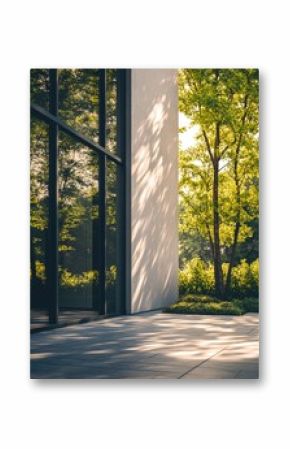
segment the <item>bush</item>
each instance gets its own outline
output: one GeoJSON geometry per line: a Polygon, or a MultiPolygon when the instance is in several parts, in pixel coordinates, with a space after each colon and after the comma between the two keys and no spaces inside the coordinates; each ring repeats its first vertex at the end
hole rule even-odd
{"type": "Polygon", "coordinates": [[[259,293],[259,263],[258,259],[250,264],[245,261],[247,260],[242,260],[239,265],[233,268],[232,275],[232,281],[231,292],[233,296],[238,297],[243,297],[252,296],[257,297],[259,293]]]}
{"type": "Polygon", "coordinates": [[[191,303],[195,302],[202,303],[208,303],[214,301],[219,301],[218,299],[212,296],[199,294],[194,294],[196,295],[190,294],[186,294],[180,298],[178,302],[182,302],[191,303]]]}
{"type": "Polygon", "coordinates": [[[193,314],[220,315],[242,315],[243,311],[240,307],[230,302],[223,302],[215,303],[217,302],[201,303],[196,302],[191,304],[184,302],[180,302],[175,304],[169,308],[164,311],[168,313],[193,314]]]}
{"type": "Polygon", "coordinates": [[[241,308],[243,308],[245,312],[250,313],[258,313],[259,311],[259,299],[256,297],[246,297],[246,298],[234,300],[237,304],[239,304],[241,308]]]}
{"type": "Polygon", "coordinates": [[[176,303],[163,311],[169,313],[192,314],[221,315],[241,315],[248,312],[259,312],[258,298],[233,299],[232,301],[223,301],[207,295],[193,295],[187,294],[176,303]]]}
{"type": "MultiPolygon", "coordinates": [[[[198,258],[194,258],[186,264],[179,274],[179,286],[180,294],[199,294],[214,295],[214,269],[213,264],[207,263],[198,258]]],[[[258,297],[259,283],[259,263],[258,259],[249,264],[244,259],[236,266],[232,269],[232,276],[231,297],[239,298],[248,297],[258,297]]],[[[223,268],[224,278],[227,270],[228,264],[223,264],[223,268]]]]}
{"type": "Polygon", "coordinates": [[[200,259],[194,258],[185,265],[184,269],[179,271],[179,288],[181,294],[188,293],[197,293],[214,294],[214,272],[212,264],[207,264],[200,259]]]}

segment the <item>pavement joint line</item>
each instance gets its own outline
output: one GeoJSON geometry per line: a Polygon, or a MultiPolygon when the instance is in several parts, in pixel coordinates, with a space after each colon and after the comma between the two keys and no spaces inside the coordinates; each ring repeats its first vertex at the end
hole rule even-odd
{"type": "Polygon", "coordinates": [[[58,378],[62,379],[77,378],[83,379],[90,378],[140,378],[144,373],[144,378],[206,379],[213,375],[215,379],[224,378],[227,373],[231,379],[258,378],[258,315],[249,323],[239,317],[232,318],[229,326],[227,317],[195,317],[185,320],[179,316],[165,322],[164,317],[158,314],[156,317],[133,319],[125,317],[119,318],[119,322],[106,321],[93,322],[68,328],[36,334],[31,336],[31,378],[58,378]]]}
{"type": "Polygon", "coordinates": [[[180,376],[177,378],[179,379],[183,378],[186,375],[198,368],[205,363],[220,353],[226,349],[228,349],[228,346],[222,348],[211,356],[201,362],[195,366],[191,368],[184,373],[180,376]]]}

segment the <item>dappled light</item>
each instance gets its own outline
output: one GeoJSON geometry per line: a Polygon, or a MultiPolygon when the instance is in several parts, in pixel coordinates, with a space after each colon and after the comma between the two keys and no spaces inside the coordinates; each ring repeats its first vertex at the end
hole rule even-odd
{"type": "Polygon", "coordinates": [[[176,277],[178,261],[177,252],[177,119],[176,104],[177,100],[176,77],[176,70],[137,70],[133,78],[133,99],[135,88],[138,99],[133,105],[132,118],[133,141],[132,146],[132,257],[132,311],[148,310],[172,303],[177,297],[177,282],[176,277]]]}
{"type": "Polygon", "coordinates": [[[31,317],[35,327],[31,337],[31,378],[114,379],[138,378],[159,379],[257,379],[259,375],[259,304],[258,215],[259,211],[258,120],[258,71],[253,69],[51,69],[34,69],[31,78],[32,117],[31,126],[31,317]]]}
{"type": "Polygon", "coordinates": [[[259,74],[257,69],[180,69],[179,74],[179,100],[180,118],[179,143],[179,199],[180,209],[179,222],[180,254],[180,283],[182,292],[211,294],[228,300],[238,297],[258,297],[259,209],[259,150],[258,146],[259,126],[259,74]],[[253,270],[247,270],[246,264],[253,264],[253,270]],[[249,272],[244,276],[243,271],[249,272]]]}
{"type": "Polygon", "coordinates": [[[89,323],[32,335],[32,377],[39,378],[183,378],[235,378],[243,377],[254,378],[258,377],[258,318],[254,315],[247,315],[240,317],[230,317],[178,316],[156,313],[148,313],[139,315],[114,318],[100,322],[89,323]]]}

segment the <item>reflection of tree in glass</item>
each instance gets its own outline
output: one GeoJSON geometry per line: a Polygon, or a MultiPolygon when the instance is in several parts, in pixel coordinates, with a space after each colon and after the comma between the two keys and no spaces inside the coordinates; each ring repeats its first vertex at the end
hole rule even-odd
{"type": "Polygon", "coordinates": [[[117,227],[118,191],[118,167],[113,162],[107,161],[107,198],[106,203],[107,207],[106,214],[106,235],[107,239],[106,246],[106,289],[108,313],[116,313],[115,306],[116,308],[116,296],[118,293],[118,288],[117,284],[118,280],[118,231],[117,227]]]}
{"type": "Polygon", "coordinates": [[[30,196],[31,200],[30,211],[31,222],[30,226],[31,232],[31,281],[32,297],[42,296],[43,292],[43,287],[45,280],[46,235],[48,224],[48,207],[47,203],[48,197],[48,129],[47,125],[33,118],[31,119],[31,146],[30,165],[31,169],[30,188],[30,196]]]}
{"type": "Polygon", "coordinates": [[[107,69],[106,72],[106,119],[106,140],[107,138],[106,146],[108,150],[114,152],[112,153],[117,153],[118,149],[117,148],[117,70],[113,69],[107,69]]]}
{"type": "Polygon", "coordinates": [[[99,130],[99,71],[92,69],[62,69],[58,71],[59,75],[58,83],[59,87],[59,115],[66,123],[94,141],[98,142],[99,130]]]}
{"type": "Polygon", "coordinates": [[[97,273],[93,266],[93,240],[94,224],[98,219],[98,180],[97,157],[92,150],[73,140],[63,133],[60,133],[59,148],[59,239],[60,261],[61,285],[74,287],[77,286],[81,287],[91,283],[97,279],[97,273]]]}
{"type": "MultiPolygon", "coordinates": [[[[87,291],[86,295],[92,295],[92,284],[97,281],[98,254],[100,253],[100,244],[98,240],[99,214],[98,155],[60,131],[59,136],[59,170],[58,175],[59,197],[58,207],[59,219],[59,259],[60,285],[62,289],[70,288],[70,292],[78,290],[87,291]]],[[[45,282],[45,248],[48,217],[47,201],[48,197],[48,126],[32,118],[31,131],[31,269],[32,284],[45,282]]],[[[99,70],[62,69],[58,71],[59,93],[59,117],[82,134],[97,142],[99,138],[99,70]]],[[[117,277],[117,169],[114,163],[107,162],[107,208],[106,212],[107,240],[107,284],[115,286],[117,277]]],[[[106,149],[117,153],[117,70],[106,70],[106,149]]],[[[31,73],[31,102],[49,109],[49,69],[34,69],[31,73]]]]}
{"type": "Polygon", "coordinates": [[[49,69],[31,69],[31,102],[40,106],[44,108],[48,109],[49,105],[49,69]]]}

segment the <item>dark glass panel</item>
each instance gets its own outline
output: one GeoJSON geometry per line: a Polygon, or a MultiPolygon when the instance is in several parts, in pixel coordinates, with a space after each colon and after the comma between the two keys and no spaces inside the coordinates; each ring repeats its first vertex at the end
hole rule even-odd
{"type": "Polygon", "coordinates": [[[58,69],[59,100],[59,117],[64,120],[67,124],[95,142],[98,142],[99,136],[99,71],[94,69],[58,69]]]}
{"type": "Polygon", "coordinates": [[[119,211],[119,200],[118,193],[120,189],[118,189],[119,168],[116,164],[110,161],[107,161],[107,177],[106,218],[106,235],[107,239],[106,244],[106,293],[107,313],[110,315],[114,315],[122,312],[121,299],[120,266],[121,245],[120,234],[119,211]]]}
{"type": "Polygon", "coordinates": [[[46,109],[50,108],[49,107],[49,69],[31,69],[30,88],[31,86],[31,102],[40,106],[46,109]]]}
{"type": "Polygon", "coordinates": [[[100,300],[98,296],[98,264],[99,243],[97,239],[99,223],[98,196],[99,192],[98,177],[98,156],[90,149],[72,139],[60,131],[59,136],[59,273],[60,277],[59,284],[59,305],[63,308],[73,308],[86,309],[97,308],[97,304],[100,300]]]}
{"type": "Polygon", "coordinates": [[[110,151],[116,154],[118,152],[117,143],[117,69],[107,69],[106,72],[106,148],[110,151]]]}
{"type": "Polygon", "coordinates": [[[35,325],[48,320],[47,311],[46,278],[47,248],[48,210],[48,138],[49,130],[46,124],[32,117],[31,120],[31,139],[30,162],[30,215],[31,219],[30,223],[31,239],[31,308],[40,310],[37,312],[32,312],[31,317],[35,325]]]}

